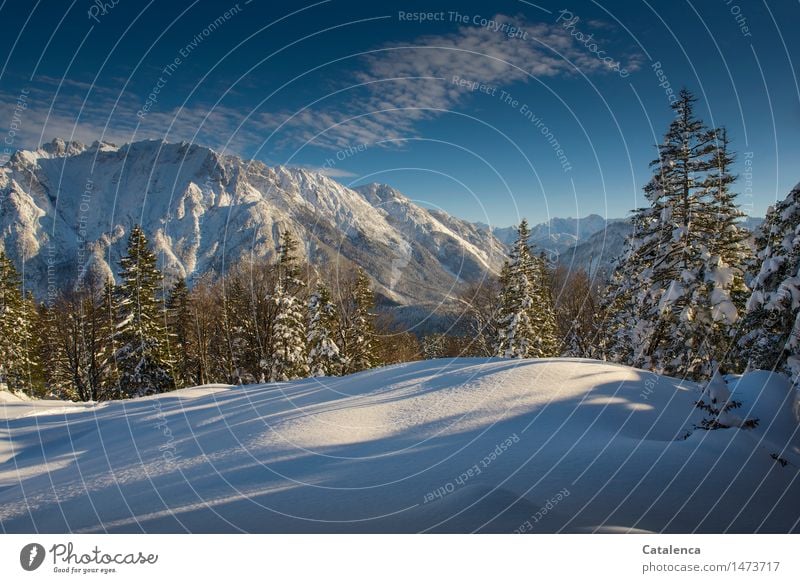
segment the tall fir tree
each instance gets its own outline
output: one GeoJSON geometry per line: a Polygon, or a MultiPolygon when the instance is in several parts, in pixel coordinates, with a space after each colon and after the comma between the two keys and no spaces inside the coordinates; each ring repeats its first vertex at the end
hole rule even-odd
{"type": "Polygon", "coordinates": [[[743,232],[737,223],[741,216],[729,187],[735,179],[730,173],[731,157],[725,130],[709,130],[694,114],[695,98],[684,88],[673,106],[675,116],[659,149],[659,158],[651,163],[654,174],[644,191],[650,206],[635,210],[633,219],[634,233],[629,237],[606,295],[606,353],[612,358],[626,364],[652,369],[660,373],[693,378],[710,378],[725,355],[731,328],[737,321],[745,293],[743,273],[739,266],[746,249],[743,232]],[[724,229],[724,238],[714,234],[718,228],[724,229]]]}
{"type": "Polygon", "coordinates": [[[341,335],[342,349],[345,360],[344,370],[347,374],[372,368],[378,365],[378,344],[375,326],[375,298],[368,275],[362,268],[358,268],[349,293],[350,298],[343,298],[345,306],[341,335]]]}
{"type": "Polygon", "coordinates": [[[529,246],[530,231],[527,221],[523,219],[517,228],[517,237],[511,249],[510,256],[504,265],[500,279],[501,286],[496,326],[497,336],[494,347],[494,355],[507,358],[528,358],[556,356],[558,351],[558,341],[556,337],[556,326],[555,313],[545,258],[534,255],[529,246]]]}
{"type": "Polygon", "coordinates": [[[300,270],[295,255],[298,243],[288,230],[282,234],[277,267],[277,280],[272,298],[275,308],[275,316],[272,334],[272,355],[270,365],[270,381],[283,381],[307,377],[309,373],[306,339],[305,314],[301,301],[298,296],[305,284],[299,277],[300,270]]]}
{"type": "Polygon", "coordinates": [[[339,320],[337,310],[332,300],[330,291],[324,283],[319,282],[314,292],[309,298],[307,343],[308,347],[308,363],[311,376],[317,377],[328,376],[333,376],[341,374],[343,363],[342,355],[336,341],[339,330],[339,320]]]}
{"type": "Polygon", "coordinates": [[[748,241],[751,234],[740,224],[745,215],[736,204],[736,195],[731,188],[736,179],[731,169],[735,159],[730,147],[727,131],[723,128],[714,132],[715,141],[710,168],[703,185],[706,189],[704,203],[709,210],[696,222],[705,244],[701,254],[700,282],[692,299],[694,320],[689,337],[691,344],[695,349],[694,362],[690,364],[689,373],[696,378],[712,379],[721,367],[726,368],[735,363],[732,336],[745,310],[749,290],[745,282],[745,268],[753,261],[752,250],[748,241]]]}
{"type": "Polygon", "coordinates": [[[800,380],[800,236],[798,226],[800,222],[800,184],[798,184],[785,199],[768,210],[765,220],[759,229],[756,238],[757,256],[761,267],[751,282],[752,294],[747,303],[747,311],[741,326],[741,335],[738,342],[738,355],[741,363],[751,368],[782,371],[790,376],[795,384],[800,380]]]}
{"type": "Polygon", "coordinates": [[[35,326],[37,318],[35,305],[32,298],[23,295],[21,278],[11,260],[4,252],[0,250],[0,385],[4,385],[11,390],[25,390],[32,393],[36,367],[35,326]]]}
{"type": "Polygon", "coordinates": [[[307,377],[309,372],[306,348],[305,319],[301,304],[296,297],[287,291],[282,280],[278,280],[273,296],[273,300],[276,306],[276,317],[273,332],[273,345],[271,381],[283,381],[307,377]]]}
{"type": "Polygon", "coordinates": [[[173,387],[167,345],[167,334],[164,324],[162,307],[158,300],[158,293],[162,288],[162,275],[156,266],[156,258],[142,229],[137,225],[132,228],[128,242],[126,254],[120,261],[120,284],[116,292],[117,328],[116,340],[117,344],[116,361],[119,372],[119,388],[125,396],[140,396],[168,391],[173,387]]]}

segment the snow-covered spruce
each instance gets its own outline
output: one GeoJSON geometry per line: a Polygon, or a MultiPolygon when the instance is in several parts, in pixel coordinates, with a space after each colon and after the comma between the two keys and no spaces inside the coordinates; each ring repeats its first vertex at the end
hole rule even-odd
{"type": "Polygon", "coordinates": [[[377,366],[379,362],[377,351],[378,342],[375,327],[375,299],[369,276],[363,269],[359,268],[356,272],[354,279],[349,284],[349,289],[342,298],[342,321],[340,339],[344,364],[344,372],[349,373],[356,372],[377,366]]]}
{"type": "Polygon", "coordinates": [[[742,327],[742,335],[739,341],[740,358],[751,368],[776,369],[791,375],[795,383],[800,379],[800,185],[797,185],[785,199],[770,209],[756,237],[757,257],[760,264],[758,271],[751,282],[752,294],[747,303],[747,311],[742,327]]]}
{"type": "Polygon", "coordinates": [[[339,332],[339,320],[336,308],[332,301],[330,291],[324,283],[318,282],[315,290],[309,299],[308,312],[308,332],[307,336],[308,354],[308,363],[311,376],[318,377],[339,375],[342,370],[343,360],[339,348],[336,343],[336,338],[339,332]]]}
{"type": "Polygon", "coordinates": [[[297,290],[302,289],[305,285],[298,277],[299,270],[294,255],[298,244],[289,231],[285,231],[282,236],[277,268],[278,276],[274,292],[271,299],[275,306],[275,317],[272,342],[273,348],[271,360],[271,381],[285,381],[309,376],[309,367],[306,346],[305,314],[302,303],[296,295],[297,290]]]}
{"type": "Polygon", "coordinates": [[[117,347],[115,359],[119,372],[119,387],[122,394],[129,396],[139,396],[167,391],[174,387],[167,348],[167,333],[164,324],[163,311],[156,294],[163,288],[162,276],[156,265],[156,259],[141,228],[137,225],[132,228],[128,242],[127,253],[120,261],[120,283],[116,290],[115,304],[117,315],[117,327],[115,337],[117,347]]]}
{"type": "Polygon", "coordinates": [[[503,268],[500,278],[501,287],[496,327],[497,333],[494,350],[496,356],[511,358],[525,358],[553,356],[557,354],[558,346],[554,308],[548,280],[547,268],[543,258],[534,255],[528,244],[530,233],[527,221],[523,220],[517,228],[517,237],[511,249],[510,256],[503,268]]]}
{"type": "Polygon", "coordinates": [[[747,232],[738,224],[743,215],[735,205],[735,195],[729,190],[734,178],[730,173],[732,159],[725,130],[709,130],[693,113],[695,98],[683,89],[673,107],[675,115],[659,151],[659,158],[650,163],[655,172],[644,191],[650,206],[636,210],[632,220],[634,230],[619,261],[606,294],[606,355],[610,359],[667,374],[698,379],[709,378],[727,357],[731,331],[744,307],[747,291],[744,281],[743,266],[748,260],[747,232]]]}
{"type": "Polygon", "coordinates": [[[12,390],[23,390],[31,388],[31,377],[35,375],[35,340],[34,327],[38,321],[33,299],[24,295],[20,276],[12,262],[3,251],[0,251],[0,386],[12,390]]]}

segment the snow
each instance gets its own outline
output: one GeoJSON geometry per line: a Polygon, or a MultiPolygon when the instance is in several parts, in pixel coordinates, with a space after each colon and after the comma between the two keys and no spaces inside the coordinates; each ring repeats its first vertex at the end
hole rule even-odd
{"type": "Polygon", "coordinates": [[[682,297],[684,293],[684,287],[676,280],[672,280],[666,292],[662,295],[658,307],[660,313],[668,310],[670,306],[682,297]]]}
{"type": "Polygon", "coordinates": [[[191,277],[235,263],[240,258],[261,258],[274,253],[278,243],[276,234],[289,228],[301,242],[301,253],[320,263],[343,257],[369,270],[380,290],[401,304],[437,301],[461,280],[477,280],[488,271],[499,271],[505,251],[492,235],[465,221],[423,208],[397,192],[388,205],[322,175],[297,168],[269,167],[260,162],[226,156],[197,145],[149,140],[124,145],[98,144],[88,148],[80,143],[57,140],[33,152],[19,151],[0,171],[0,199],[8,202],[0,211],[0,247],[26,262],[26,285],[41,299],[48,286],[47,267],[55,265],[57,278],[66,279],[87,266],[103,279],[116,270],[116,260],[124,250],[127,232],[135,221],[142,224],[168,276],[191,277]]]}
{"type": "Polygon", "coordinates": [[[140,399],[90,405],[6,399],[0,405],[0,519],[4,532],[409,532],[424,531],[447,532],[611,532],[646,531],[755,532],[800,530],[800,459],[794,391],[782,376],[758,371],[727,379],[726,389],[743,404],[736,415],[761,420],[755,429],[692,430],[705,414],[693,405],[703,394],[699,385],[627,367],[580,359],[507,360],[497,359],[445,359],[390,366],[349,376],[247,386],[211,385],[140,399]],[[773,452],[789,462],[785,467],[771,457],[773,452]]]}

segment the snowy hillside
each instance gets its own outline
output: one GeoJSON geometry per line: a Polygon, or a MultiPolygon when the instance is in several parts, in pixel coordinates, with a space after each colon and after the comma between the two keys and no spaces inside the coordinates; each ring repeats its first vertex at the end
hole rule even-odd
{"type": "Polygon", "coordinates": [[[275,167],[220,154],[202,146],[148,140],[119,147],[99,142],[90,146],[57,140],[35,151],[18,151],[0,171],[0,245],[20,266],[24,260],[27,285],[41,297],[48,284],[48,265],[57,284],[73,281],[87,269],[106,277],[114,270],[131,226],[139,222],[161,256],[166,275],[189,277],[214,269],[219,273],[241,257],[260,257],[274,253],[280,233],[288,228],[301,240],[304,254],[316,264],[333,269],[337,258],[363,266],[376,281],[378,290],[392,301],[406,303],[439,302],[452,287],[499,269],[503,252],[502,245],[485,232],[464,221],[419,207],[392,189],[374,184],[355,191],[319,174],[296,168],[275,167]]]}
{"type": "Polygon", "coordinates": [[[0,403],[4,429],[0,434],[0,519],[4,532],[364,532],[434,531],[543,532],[625,531],[778,532],[800,531],[800,455],[793,391],[781,376],[755,372],[729,382],[742,406],[736,413],[761,420],[755,429],[692,430],[704,413],[692,405],[700,396],[697,385],[630,368],[593,361],[563,359],[541,360],[456,359],[419,362],[373,370],[347,377],[239,387],[205,386],[147,398],[94,405],[41,401],[25,402],[7,393],[0,403]],[[776,453],[789,462],[784,467],[770,456],[776,453]]]}

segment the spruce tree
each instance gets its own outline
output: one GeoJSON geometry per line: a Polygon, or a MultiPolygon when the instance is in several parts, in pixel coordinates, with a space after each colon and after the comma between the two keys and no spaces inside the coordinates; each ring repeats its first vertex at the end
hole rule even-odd
{"type": "Polygon", "coordinates": [[[116,295],[116,307],[118,324],[116,338],[117,345],[116,360],[119,371],[119,388],[125,396],[139,396],[167,391],[173,388],[167,346],[167,334],[163,321],[162,309],[156,294],[162,287],[162,275],[156,265],[156,259],[142,230],[137,224],[131,231],[125,256],[120,259],[120,282],[116,295]]]}
{"type": "Polygon", "coordinates": [[[800,379],[800,238],[797,233],[800,222],[800,183],[782,201],[768,210],[765,221],[758,230],[756,238],[757,256],[761,264],[760,269],[751,282],[752,294],[747,303],[747,311],[741,327],[743,331],[738,343],[740,360],[751,368],[781,371],[789,375],[795,383],[800,379]]]}
{"type": "Polygon", "coordinates": [[[222,310],[222,344],[225,348],[219,353],[218,364],[225,372],[225,382],[240,384],[256,382],[265,382],[270,377],[271,355],[271,347],[268,340],[271,336],[271,327],[272,317],[263,318],[262,312],[275,313],[272,300],[273,284],[266,290],[257,289],[252,282],[255,270],[242,263],[237,265],[220,281],[222,310]],[[267,335],[259,324],[268,321],[270,327],[267,335]]]}
{"type": "Polygon", "coordinates": [[[560,345],[556,315],[555,302],[552,289],[552,274],[547,262],[544,252],[539,255],[533,257],[533,278],[534,304],[536,308],[534,312],[534,323],[537,334],[537,341],[541,357],[551,357],[558,356],[560,345]]]}
{"type": "Polygon", "coordinates": [[[339,331],[339,320],[337,310],[331,299],[331,293],[323,283],[319,282],[314,293],[310,296],[308,308],[308,363],[311,376],[317,377],[326,376],[333,376],[341,374],[343,361],[336,339],[339,331]]]}
{"type": "Polygon", "coordinates": [[[272,374],[270,381],[283,381],[307,377],[309,373],[306,348],[305,320],[301,304],[295,296],[286,290],[282,277],[276,285],[273,298],[277,310],[273,332],[272,374]]]}
{"type": "Polygon", "coordinates": [[[729,151],[729,141],[725,129],[715,131],[715,140],[710,169],[704,184],[706,191],[704,202],[708,211],[698,217],[697,226],[704,240],[698,272],[700,281],[691,300],[695,306],[693,326],[689,330],[688,338],[696,349],[694,362],[690,364],[689,373],[696,378],[711,379],[721,365],[726,366],[734,360],[728,350],[732,347],[731,337],[744,311],[749,291],[745,283],[745,266],[752,262],[752,252],[748,243],[749,233],[740,225],[744,215],[735,203],[736,194],[730,189],[737,177],[730,172],[735,156],[729,151]]]}
{"type": "Polygon", "coordinates": [[[298,243],[288,230],[282,234],[277,267],[277,281],[271,298],[276,310],[272,332],[272,352],[270,366],[270,381],[282,381],[307,377],[309,373],[306,338],[305,316],[301,301],[298,296],[305,284],[299,277],[300,270],[295,255],[298,243]]]}
{"type": "Polygon", "coordinates": [[[117,364],[117,354],[116,341],[117,331],[116,288],[114,280],[110,276],[104,284],[101,294],[101,318],[105,325],[102,340],[102,359],[105,364],[104,379],[104,390],[105,398],[111,399],[122,398],[119,382],[119,370],[117,364]]]}
{"type": "Polygon", "coordinates": [[[729,187],[735,178],[730,173],[731,156],[725,130],[709,130],[694,114],[695,97],[683,89],[673,106],[675,116],[659,149],[659,158],[651,163],[655,175],[645,187],[645,194],[650,206],[637,209],[632,220],[634,228],[606,293],[606,352],[609,357],[629,365],[652,369],[660,373],[695,378],[709,378],[724,356],[731,328],[737,320],[744,293],[743,274],[739,265],[745,250],[743,233],[737,223],[741,216],[729,187]],[[724,237],[716,237],[717,228],[724,230],[724,237]]]}
{"type": "Polygon", "coordinates": [[[344,303],[350,308],[345,310],[343,328],[341,335],[345,362],[345,372],[349,374],[378,366],[378,344],[375,329],[375,299],[369,278],[363,268],[358,268],[349,298],[344,303]]]}
{"type": "Polygon", "coordinates": [[[512,247],[509,258],[504,264],[500,278],[500,294],[496,325],[497,337],[495,341],[494,352],[496,356],[508,358],[527,358],[556,356],[558,348],[555,314],[546,263],[543,257],[534,255],[528,244],[530,233],[527,221],[523,219],[517,229],[517,237],[512,247]]]}
{"type": "Polygon", "coordinates": [[[10,390],[27,390],[32,393],[32,383],[36,364],[35,355],[34,332],[36,320],[36,312],[35,305],[31,297],[27,297],[23,294],[20,276],[12,262],[3,251],[0,251],[0,386],[4,385],[10,390]]]}

